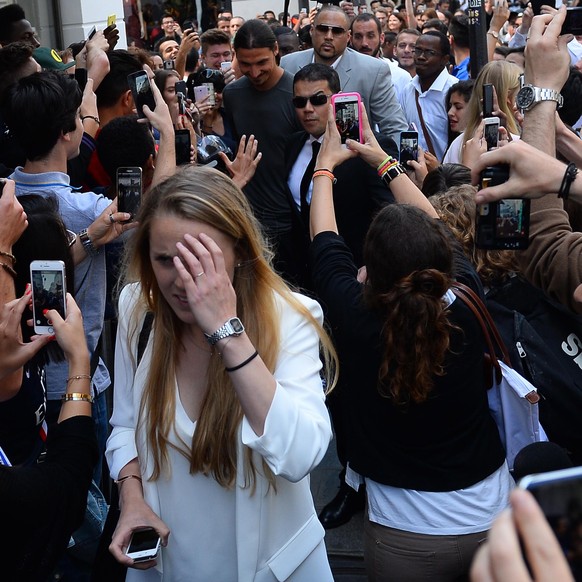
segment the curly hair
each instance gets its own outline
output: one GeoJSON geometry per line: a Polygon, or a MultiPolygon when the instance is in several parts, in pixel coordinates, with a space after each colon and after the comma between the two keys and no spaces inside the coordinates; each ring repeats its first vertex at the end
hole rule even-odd
{"type": "Polygon", "coordinates": [[[391,205],[382,209],[371,224],[365,241],[364,254],[368,277],[364,298],[368,305],[377,311],[384,322],[382,330],[383,358],[379,369],[378,386],[379,393],[399,404],[420,403],[427,399],[434,385],[434,376],[444,375],[444,363],[450,342],[450,333],[454,326],[449,322],[448,313],[442,298],[452,282],[453,259],[450,235],[443,224],[416,208],[406,205],[391,205]]]}
{"type": "Polygon", "coordinates": [[[461,244],[465,254],[475,268],[483,284],[490,287],[504,283],[513,273],[519,271],[514,251],[487,250],[475,248],[475,223],[476,207],[475,198],[476,188],[469,185],[454,186],[447,191],[431,196],[429,200],[439,215],[440,219],[446,224],[454,236],[461,244]]]}

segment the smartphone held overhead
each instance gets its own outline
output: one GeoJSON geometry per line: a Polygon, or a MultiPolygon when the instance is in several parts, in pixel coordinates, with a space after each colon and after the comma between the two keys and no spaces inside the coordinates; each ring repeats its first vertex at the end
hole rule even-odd
{"type": "Polygon", "coordinates": [[[399,159],[400,163],[407,167],[407,161],[418,161],[418,132],[414,131],[406,131],[400,133],[399,148],[399,159]]]}
{"type": "MultiPolygon", "coordinates": [[[[506,199],[477,205],[476,214],[476,224],[475,247],[491,250],[522,250],[528,248],[529,241],[530,200],[526,199],[506,199]]],[[[509,167],[505,165],[487,167],[481,174],[480,189],[496,186],[506,182],[509,178],[509,167]]]]}
{"type": "Polygon", "coordinates": [[[345,144],[347,139],[352,139],[363,143],[363,138],[362,129],[360,121],[361,107],[361,98],[359,93],[353,92],[351,93],[341,93],[332,95],[331,100],[333,108],[336,124],[341,137],[341,142],[345,144]]]}
{"type": "Polygon", "coordinates": [[[137,214],[140,208],[143,188],[142,179],[142,169],[139,167],[122,167],[117,169],[117,189],[118,211],[123,212],[130,213],[132,218],[126,222],[131,222],[137,214]]]}
{"type": "Polygon", "coordinates": [[[127,76],[129,86],[131,90],[138,117],[143,119],[145,116],[143,110],[144,105],[147,105],[151,110],[155,110],[155,100],[148,75],[146,71],[138,71],[127,76]]]}
{"type": "Polygon", "coordinates": [[[35,260],[30,263],[30,276],[32,291],[33,323],[35,334],[51,334],[55,332],[46,314],[47,310],[56,309],[62,318],[66,318],[66,275],[64,262],[59,260],[35,260]]]}

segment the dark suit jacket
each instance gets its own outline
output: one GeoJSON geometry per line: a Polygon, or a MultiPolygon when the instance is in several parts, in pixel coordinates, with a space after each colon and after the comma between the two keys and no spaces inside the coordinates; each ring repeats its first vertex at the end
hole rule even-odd
{"type": "MultiPolygon", "coordinates": [[[[337,180],[333,188],[334,206],[339,233],[344,239],[353,254],[356,265],[363,266],[362,250],[364,239],[371,221],[378,210],[383,206],[394,202],[393,195],[378,176],[376,170],[370,166],[360,158],[356,157],[348,160],[335,168],[334,173],[337,180]]],[[[309,231],[309,223],[305,223],[289,189],[287,188],[289,203],[292,209],[294,246],[297,252],[296,259],[297,283],[308,289],[312,289],[307,272],[307,253],[310,242],[309,231]]],[[[285,146],[286,182],[302,148],[309,136],[308,132],[299,132],[289,136],[285,146]]],[[[392,139],[376,136],[384,150],[391,155],[397,157],[397,147],[392,139]]]]}

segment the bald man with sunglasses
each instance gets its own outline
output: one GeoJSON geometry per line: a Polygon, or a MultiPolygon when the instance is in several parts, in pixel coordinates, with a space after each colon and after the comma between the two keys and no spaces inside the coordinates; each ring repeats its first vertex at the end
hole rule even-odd
{"type": "Polygon", "coordinates": [[[350,22],[343,10],[336,6],[326,5],[316,16],[311,33],[313,48],[284,56],[281,60],[281,67],[294,74],[307,64],[318,63],[330,66],[336,70],[340,79],[342,92],[359,92],[372,124],[377,126],[380,134],[397,142],[400,131],[406,131],[408,127],[394,90],[389,65],[384,61],[359,53],[348,47],[350,22]]]}

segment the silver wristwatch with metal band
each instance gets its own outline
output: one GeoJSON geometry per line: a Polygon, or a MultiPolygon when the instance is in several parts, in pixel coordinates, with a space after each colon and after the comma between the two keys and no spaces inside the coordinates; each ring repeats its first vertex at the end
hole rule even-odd
{"type": "Polygon", "coordinates": [[[213,346],[219,341],[230,336],[240,336],[245,330],[244,326],[238,317],[233,317],[211,335],[205,334],[206,339],[211,346],[213,346]]]}
{"type": "Polygon", "coordinates": [[[561,108],[563,104],[563,98],[559,91],[538,87],[528,84],[521,88],[518,93],[516,99],[516,104],[518,108],[524,111],[530,110],[537,104],[544,101],[555,101],[557,105],[557,109],[561,108]]]}

